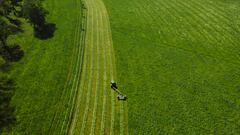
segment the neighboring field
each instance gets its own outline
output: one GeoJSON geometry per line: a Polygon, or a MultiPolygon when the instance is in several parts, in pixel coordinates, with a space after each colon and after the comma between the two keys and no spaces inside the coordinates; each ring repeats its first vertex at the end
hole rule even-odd
{"type": "Polygon", "coordinates": [[[11,133],[12,135],[21,134],[25,134],[32,135],[52,133],[53,130],[57,134],[66,128],[68,121],[67,117],[72,106],[72,100],[70,87],[69,83],[72,83],[73,73],[74,75],[82,68],[78,68],[78,70],[72,69],[77,63],[76,57],[81,53],[77,50],[81,47],[80,42],[80,34],[81,24],[80,20],[81,14],[81,8],[80,1],[72,0],[45,0],[45,5],[50,14],[48,17],[48,21],[56,24],[57,29],[53,38],[48,40],[42,41],[36,39],[33,36],[32,30],[30,26],[24,26],[25,33],[14,38],[14,42],[20,43],[25,51],[25,55],[23,59],[13,67],[13,71],[10,75],[16,80],[17,86],[13,102],[16,108],[16,114],[17,122],[11,133]],[[75,62],[71,63],[73,59],[75,62]]]}
{"type": "Polygon", "coordinates": [[[129,134],[134,135],[143,134],[147,135],[170,134],[240,134],[240,28],[240,2],[236,0],[129,0],[104,0],[106,6],[109,14],[112,31],[113,41],[116,57],[117,69],[120,86],[128,96],[129,134]]]}

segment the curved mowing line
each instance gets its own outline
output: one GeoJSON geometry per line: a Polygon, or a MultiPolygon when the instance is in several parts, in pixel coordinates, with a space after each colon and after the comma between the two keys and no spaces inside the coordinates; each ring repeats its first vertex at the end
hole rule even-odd
{"type": "MultiPolygon", "coordinates": [[[[99,30],[98,30],[100,26],[97,18],[97,42],[96,46],[97,50],[96,48],[97,59],[96,66],[97,64],[96,68],[97,67],[96,69],[99,71],[96,72],[97,76],[96,74],[97,82],[96,80],[95,94],[96,92],[95,96],[96,96],[94,101],[93,114],[92,114],[93,116],[90,128],[90,134],[93,135],[94,135],[96,126],[97,112],[96,113],[97,109],[97,102],[99,98],[99,91],[98,87],[99,89],[98,83],[99,85],[99,77],[100,79],[99,75],[100,73],[98,72],[101,72],[99,61],[99,57],[102,55],[100,55],[99,44],[100,46],[99,39],[100,35],[99,34],[99,30]]],[[[95,13],[98,14],[98,12],[95,13]]]]}
{"type": "MultiPolygon", "coordinates": [[[[77,98],[76,103],[76,108],[74,114],[73,120],[72,120],[70,128],[68,132],[70,133],[68,134],[74,134],[76,127],[78,123],[78,120],[80,116],[80,111],[79,113],[80,109],[78,108],[82,107],[80,105],[82,98],[83,93],[85,89],[85,86],[87,79],[85,79],[87,75],[88,75],[86,71],[87,67],[87,60],[90,59],[89,56],[88,47],[85,47],[84,59],[83,62],[84,60],[83,71],[81,77],[81,82],[82,82],[80,86],[80,91],[77,98]]],[[[86,16],[87,18],[87,24],[86,29],[89,28],[90,28],[90,22],[91,24],[90,17],[87,17],[87,16],[89,16],[89,12],[88,11],[86,16]]],[[[85,44],[91,44],[90,40],[87,40],[88,39],[89,39],[89,35],[87,31],[86,35],[85,40],[86,38],[86,42],[85,44]]],[[[90,7],[86,8],[89,9],[89,8],[90,7]]],[[[87,4],[86,6],[88,6],[87,4]]]]}
{"type": "MultiPolygon", "coordinates": [[[[114,133],[115,116],[115,101],[116,99],[114,98],[114,94],[111,90],[111,96],[110,94],[111,98],[111,119],[110,124],[111,122],[110,129],[110,135],[113,135],[114,133]]],[[[113,77],[116,75],[114,75],[113,70],[114,70],[112,64],[113,62],[110,56],[110,54],[107,60],[109,61],[109,66],[110,70],[109,75],[111,80],[117,79],[113,77]]],[[[108,22],[110,21],[107,21],[109,19],[106,17],[106,12],[101,13],[104,15],[101,18],[101,19],[103,23],[105,19],[106,21],[106,22],[105,22],[107,30],[106,31],[106,35],[109,35],[110,38],[111,34],[110,36],[109,31],[108,22]],[[104,20],[103,18],[104,16],[105,18],[104,20]]],[[[111,53],[110,50],[110,46],[107,45],[109,50],[108,53],[108,54],[111,53]]],[[[106,37],[107,39],[107,43],[110,43],[110,39],[106,37]]],[[[101,1],[102,6],[103,5],[102,7],[104,8],[104,5],[103,4],[101,1]]],[[[100,11],[106,11],[106,9],[103,9],[103,10],[100,11]]],[[[106,53],[104,53],[105,55],[105,59],[106,57],[106,53]]]]}
{"type": "MultiPolygon", "coordinates": [[[[116,79],[116,67],[112,65],[115,65],[115,60],[113,47],[111,33],[110,24],[107,11],[102,1],[100,1],[100,6],[101,4],[103,14],[105,18],[105,20],[104,18],[106,24],[107,30],[107,34],[105,35],[109,36],[105,38],[107,38],[108,54],[107,53],[110,63],[110,75],[111,79],[116,79]]],[[[127,130],[128,125],[126,124],[128,124],[127,119],[125,114],[124,116],[124,104],[128,102],[120,102],[120,134],[128,134],[128,128],[127,130]]],[[[112,100],[111,99],[112,108],[111,119],[110,134],[112,134],[114,133],[113,130],[115,118],[115,114],[114,109],[115,111],[115,105],[114,94],[115,93],[111,92],[111,96],[112,100]]]]}
{"type": "MultiPolygon", "coordinates": [[[[100,7],[102,7],[101,11],[103,11],[102,15],[103,15],[101,18],[104,23],[104,19],[105,21],[105,27],[104,27],[106,30],[105,43],[107,44],[104,46],[108,47],[105,49],[108,49],[107,53],[103,53],[105,54],[105,59],[106,57],[108,62],[109,60],[109,71],[110,69],[109,75],[111,80],[117,79],[113,77],[116,75],[114,75],[114,71],[112,70],[114,70],[112,65],[113,61],[112,62],[110,48],[111,47],[109,35],[109,31],[110,27],[108,25],[108,20],[105,7],[104,7],[103,3],[99,1],[99,4],[103,6],[100,7]]],[[[114,130],[115,118],[115,101],[114,94],[111,90],[111,113],[110,130],[110,134],[114,134],[114,130]]]]}
{"type": "Polygon", "coordinates": [[[95,82],[95,86],[97,86],[93,88],[93,92],[91,96],[90,109],[89,109],[87,118],[88,118],[86,123],[85,134],[90,134],[91,132],[91,130],[93,134],[94,132],[95,131],[91,129],[93,128],[91,127],[95,125],[96,127],[96,108],[93,108],[97,106],[98,95],[99,89],[98,85],[102,83],[100,82],[103,80],[99,80],[99,73],[101,72],[100,67],[99,69],[99,64],[101,61],[102,60],[98,58],[101,56],[101,53],[99,49],[100,42],[99,38],[100,34],[100,28],[102,27],[99,27],[99,16],[100,12],[98,12],[98,8],[95,5],[95,3],[92,4],[94,8],[95,9],[93,14],[95,14],[96,19],[95,24],[96,28],[95,29],[95,35],[94,35],[96,43],[95,42],[94,47],[96,52],[95,59],[98,60],[94,63],[96,63],[94,67],[94,71],[95,75],[94,76],[96,81],[95,82]],[[94,121],[94,123],[91,122],[94,121]],[[95,115],[94,113],[95,110],[95,115]],[[98,79],[96,79],[97,77],[98,79]]]}
{"type": "MultiPolygon", "coordinates": [[[[95,76],[96,70],[94,69],[95,67],[93,66],[96,61],[95,54],[96,53],[95,50],[95,45],[94,47],[95,41],[94,29],[92,29],[92,35],[91,54],[92,55],[90,61],[91,59],[91,65],[89,71],[90,69],[90,77],[89,77],[92,81],[89,81],[88,84],[87,93],[87,97],[86,101],[87,99],[86,106],[84,112],[83,120],[80,134],[84,134],[86,126],[87,126],[88,115],[90,108],[91,94],[93,90],[92,85],[94,85],[94,83],[92,82],[96,82],[96,78],[95,76]]],[[[94,15],[94,10],[91,11],[92,15],[94,15]]],[[[92,18],[94,21],[94,16],[92,18]]],[[[97,30],[95,32],[98,33],[97,30]]],[[[96,44],[98,44],[97,42],[99,41],[97,41],[96,44]]]]}
{"type": "MultiPolygon", "coordinates": [[[[60,134],[61,133],[66,133],[66,129],[68,129],[69,125],[70,119],[72,116],[72,112],[74,108],[74,102],[76,98],[76,96],[78,92],[79,80],[82,68],[81,69],[82,65],[82,60],[83,54],[84,44],[80,44],[84,42],[78,42],[78,46],[80,46],[79,49],[79,55],[77,56],[77,60],[76,69],[75,67],[76,72],[74,77],[72,86],[71,91],[70,100],[69,98],[68,106],[70,106],[70,108],[67,108],[65,112],[65,115],[61,130],[60,134]],[[64,126],[66,127],[64,130],[64,126]]],[[[83,41],[83,40],[84,39],[80,40],[83,41]]],[[[81,37],[80,35],[79,38],[81,37]]]]}
{"type": "MultiPolygon", "coordinates": [[[[105,13],[105,9],[102,9],[103,5],[102,5],[101,1],[97,1],[99,6],[99,11],[101,14],[101,20],[103,27],[104,31],[103,32],[104,35],[103,40],[104,45],[103,43],[104,48],[103,52],[104,66],[105,71],[104,74],[104,97],[103,101],[104,103],[102,111],[102,116],[101,127],[100,134],[105,134],[109,132],[109,125],[110,127],[112,126],[108,124],[110,123],[111,125],[113,120],[114,122],[114,114],[111,112],[110,107],[112,108],[114,108],[110,106],[110,102],[112,104],[110,99],[111,99],[109,93],[110,92],[112,91],[106,86],[107,82],[109,82],[110,78],[111,71],[112,69],[110,68],[111,60],[110,62],[107,58],[108,55],[106,54],[110,52],[106,51],[108,50],[108,46],[107,44],[109,39],[108,38],[108,33],[106,33],[109,28],[110,27],[106,27],[106,23],[103,21],[107,21],[108,20],[104,19],[105,13]],[[108,105],[107,103],[107,99],[109,100],[108,105]],[[109,118],[110,115],[110,120],[109,118]],[[107,69],[107,73],[106,71],[107,69]]],[[[111,130],[110,128],[110,132],[111,134],[111,130]]]]}
{"type": "MultiPolygon", "coordinates": [[[[105,122],[106,116],[105,117],[106,111],[106,93],[107,95],[106,88],[106,83],[104,83],[103,86],[103,95],[104,93],[103,98],[103,103],[102,112],[101,117],[102,115],[101,119],[101,123],[100,134],[103,135],[104,133],[105,126],[105,122]]],[[[105,56],[106,52],[104,47],[103,52],[104,53],[103,58],[104,72],[103,81],[105,82],[107,80],[107,76],[106,69],[107,69],[106,62],[106,54],[105,56]]],[[[103,40],[105,44],[105,37],[103,40]]],[[[101,17],[102,19],[102,14],[101,17]]]]}
{"type": "MultiPolygon", "coordinates": [[[[78,51],[76,50],[79,50],[74,47],[73,48],[73,53],[71,57],[72,57],[70,64],[69,70],[66,82],[64,88],[64,89],[61,95],[60,99],[60,103],[58,103],[59,105],[63,104],[65,100],[63,100],[65,95],[66,91],[68,88],[72,80],[73,72],[74,68],[73,64],[74,64],[73,62],[75,58],[74,56],[79,55],[78,51]]],[[[74,44],[77,48],[77,42],[79,34],[80,26],[81,22],[80,24],[80,18],[82,17],[78,16],[77,22],[76,24],[76,28],[74,36],[74,44]]],[[[56,120],[57,115],[61,115],[58,113],[63,113],[59,111],[61,110],[61,111],[63,110],[63,106],[61,106],[55,113],[51,126],[49,130],[49,133],[54,131],[55,128],[53,128],[53,130],[51,130],[55,122],[56,125],[55,121],[59,121],[61,119],[58,119],[56,120]]],[[[80,3],[76,2],[77,7],[80,5],[78,4],[80,3]]]]}

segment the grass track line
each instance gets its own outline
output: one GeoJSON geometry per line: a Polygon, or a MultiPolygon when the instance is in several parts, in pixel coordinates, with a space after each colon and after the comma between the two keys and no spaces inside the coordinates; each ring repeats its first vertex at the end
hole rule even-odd
{"type": "MultiPolygon", "coordinates": [[[[73,72],[72,74],[74,68],[73,64],[74,64],[73,62],[75,58],[74,56],[78,55],[77,51],[74,46],[73,51],[73,53],[71,57],[72,57],[70,64],[70,66],[66,82],[64,88],[64,89],[61,95],[60,100],[61,104],[64,103],[63,100],[63,95],[65,95],[67,89],[71,82],[71,81],[73,74],[73,72]]],[[[79,15],[77,21],[76,26],[76,30],[74,36],[74,41],[73,41],[75,46],[77,47],[77,36],[79,36],[80,23],[80,17],[79,15]]],[[[54,126],[51,126],[55,124],[53,123],[57,124],[59,122],[55,123],[55,120],[58,121],[60,120],[56,120],[57,115],[60,115],[58,114],[63,112],[59,112],[61,110],[62,111],[63,107],[61,106],[62,107],[55,112],[53,120],[50,128],[48,134],[52,134],[53,133],[55,128],[54,127],[52,131],[51,128],[54,126]]],[[[79,4],[76,0],[76,6],[79,6],[79,4]]]]}
{"type": "MultiPolygon", "coordinates": [[[[99,33],[96,31],[98,30],[94,31],[95,26],[94,28],[93,26],[92,33],[92,41],[90,55],[91,53],[91,65],[88,71],[90,70],[89,80],[93,80],[88,82],[88,83],[86,105],[84,112],[83,120],[82,123],[81,130],[80,134],[84,134],[85,133],[85,129],[87,126],[87,121],[89,117],[88,118],[89,113],[89,109],[91,108],[90,104],[92,91],[95,91],[93,90],[94,86],[93,86],[95,82],[96,84],[96,72],[94,64],[97,61],[95,60],[96,54],[96,50],[94,45],[99,43],[96,42],[95,44],[95,37],[96,39],[95,33],[99,33]]],[[[92,15],[93,21],[95,16],[96,18],[96,13],[94,17],[94,10],[93,8],[92,12],[91,12],[93,16],[92,15]]],[[[93,24],[95,24],[94,22],[93,24]]]]}
{"type": "MultiPolygon", "coordinates": [[[[96,65],[97,68],[95,69],[99,71],[96,72],[96,78],[97,78],[96,80],[95,97],[93,111],[93,117],[91,122],[90,131],[90,135],[94,135],[95,133],[96,124],[97,114],[97,102],[99,98],[99,87],[98,85],[100,80],[98,79],[100,78],[99,75],[101,71],[99,64],[99,57],[101,56],[99,48],[100,48],[99,45],[100,47],[100,42],[99,27],[101,28],[100,24],[99,23],[98,18],[97,21],[97,30],[98,28],[97,33],[98,33],[97,36],[97,42],[96,46],[97,50],[96,48],[97,52],[96,50],[97,58],[96,63],[97,67],[96,65]]],[[[95,13],[98,14],[98,12],[95,13]]]]}
{"type": "MultiPolygon", "coordinates": [[[[109,21],[105,18],[104,18],[106,15],[106,9],[105,9],[102,1],[101,0],[97,0],[99,6],[99,10],[101,13],[101,20],[103,24],[103,30],[104,28],[103,34],[106,35],[102,38],[104,38],[104,49],[105,51],[104,56],[105,54],[104,60],[106,65],[106,69],[107,73],[106,72],[107,80],[105,80],[105,83],[108,84],[110,80],[114,80],[113,79],[112,77],[111,79],[112,71],[113,70],[110,65],[112,64],[110,60],[109,62],[108,56],[109,50],[108,42],[109,40],[108,36],[109,36],[107,32],[109,29],[109,27],[107,27],[107,21],[109,21]]],[[[111,108],[114,108],[111,97],[112,92],[108,86],[107,84],[105,88],[107,91],[106,90],[107,101],[106,99],[107,103],[106,108],[107,111],[105,112],[106,118],[107,120],[103,123],[105,123],[105,133],[110,134],[111,134],[111,126],[113,122],[114,124],[114,114],[111,110],[111,108]]]]}
{"type": "MultiPolygon", "coordinates": [[[[107,22],[105,22],[107,29],[107,34],[105,35],[109,36],[105,38],[107,38],[108,54],[108,58],[110,62],[110,75],[111,79],[116,79],[116,72],[115,61],[115,57],[113,47],[111,33],[110,24],[107,11],[102,1],[101,3],[101,0],[99,5],[102,5],[102,8],[103,14],[105,18],[104,20],[107,22]]],[[[125,125],[128,123],[124,121],[126,120],[124,119],[128,120],[127,119],[124,114],[124,103],[128,103],[126,102],[120,102],[120,134],[127,134],[128,129],[127,131],[125,128],[129,126],[125,125]]],[[[112,118],[111,119],[110,134],[113,134],[114,120],[115,114],[114,109],[115,111],[115,103],[114,94],[115,93],[111,92],[111,102],[112,106],[111,115],[112,118]]]]}
{"type": "MultiPolygon", "coordinates": [[[[72,108],[71,109],[68,123],[67,128],[65,131],[65,134],[67,134],[71,125],[72,122],[71,122],[74,116],[75,109],[75,105],[77,100],[78,95],[81,94],[81,90],[79,88],[81,84],[79,80],[81,80],[82,73],[83,71],[84,58],[85,50],[84,52],[85,48],[85,36],[86,32],[85,34],[86,24],[86,19],[83,19],[82,24],[82,28],[84,32],[82,32],[81,39],[81,51],[80,55],[81,55],[80,61],[81,63],[79,64],[82,64],[78,67],[77,68],[81,69],[79,70],[80,72],[78,78],[77,76],[78,80],[76,87],[76,92],[74,96],[72,108]]],[[[85,12],[85,10],[82,10],[82,16],[85,16],[82,18],[85,18],[86,17],[85,12]]]]}
{"type": "MultiPolygon", "coordinates": [[[[107,53],[105,53],[106,56],[104,57],[108,57],[109,65],[110,70],[109,75],[111,79],[111,80],[115,80],[117,79],[115,73],[114,75],[114,70],[112,64],[113,63],[111,55],[111,45],[109,32],[110,26],[109,28],[107,14],[108,13],[104,12],[103,14],[104,19],[102,18],[104,21],[105,19],[106,35],[107,35],[106,38],[107,41],[106,44],[108,50],[107,53]]],[[[114,134],[114,130],[115,118],[115,108],[116,110],[115,105],[116,105],[115,102],[116,100],[114,96],[114,94],[111,90],[111,117],[110,130],[110,134],[114,134]]],[[[100,2],[101,5],[103,5],[102,8],[105,8],[103,4],[104,3],[100,2]]],[[[102,10],[105,11],[107,10],[105,9],[102,10]]]]}
{"type": "MultiPolygon", "coordinates": [[[[71,93],[70,98],[68,104],[70,107],[69,109],[68,107],[65,115],[65,118],[62,125],[61,132],[62,133],[66,134],[66,132],[69,126],[69,124],[71,120],[72,114],[74,107],[74,105],[77,93],[78,93],[79,82],[80,76],[82,70],[81,66],[82,68],[83,55],[84,43],[83,45],[84,38],[83,40],[79,34],[77,42],[78,41],[80,40],[80,42],[78,42],[79,50],[79,55],[77,56],[76,67],[75,69],[76,71],[73,81],[73,83],[71,89],[71,93]],[[64,131],[64,126],[66,126],[65,130],[64,131]],[[67,119],[67,123],[66,121],[67,119]]],[[[79,30],[80,32],[80,27],[79,30]]]]}
{"type": "MultiPolygon", "coordinates": [[[[100,135],[103,135],[104,133],[106,116],[105,117],[106,111],[106,92],[107,94],[106,89],[106,83],[103,83],[103,104],[102,108],[101,121],[100,131],[100,135]]],[[[104,53],[103,57],[104,73],[103,78],[103,82],[106,82],[107,78],[107,74],[106,69],[107,71],[106,56],[106,50],[104,47],[103,51],[103,55],[104,53]]],[[[103,38],[103,43],[105,43],[105,38],[103,38]]],[[[102,18],[102,13],[101,15],[101,20],[102,18]]],[[[103,46],[105,47],[106,45],[104,44],[103,46]]]]}
{"type": "Polygon", "coordinates": [[[95,18],[95,23],[96,27],[95,30],[94,34],[95,32],[94,38],[95,36],[95,44],[93,44],[96,51],[95,59],[98,60],[95,63],[94,67],[94,71],[95,73],[94,77],[97,78],[95,82],[96,82],[96,87],[94,87],[93,92],[91,95],[92,98],[91,99],[92,103],[91,101],[89,112],[88,115],[87,126],[86,124],[85,134],[94,134],[96,125],[96,109],[98,108],[94,108],[97,106],[98,95],[99,97],[98,93],[100,89],[99,89],[98,85],[102,83],[102,80],[99,80],[99,74],[101,71],[101,69],[99,65],[102,61],[99,57],[101,56],[101,52],[99,48],[100,44],[100,36],[101,32],[100,31],[101,27],[99,25],[99,20],[100,11],[99,13],[98,8],[95,3],[94,1],[93,4],[93,9],[95,9],[93,13],[94,15],[95,13],[96,20],[95,18]],[[94,112],[95,110],[95,114],[94,112]]]}
{"type": "MultiPolygon", "coordinates": [[[[86,77],[88,72],[86,72],[87,66],[87,62],[85,62],[89,59],[88,46],[85,47],[84,55],[83,72],[81,76],[81,80],[80,91],[77,98],[76,103],[76,108],[74,114],[73,120],[72,120],[70,128],[68,132],[70,134],[74,134],[76,127],[78,123],[78,120],[80,116],[79,113],[80,115],[79,109],[80,111],[80,105],[82,98],[83,93],[85,89],[85,86],[87,79],[84,78],[86,77]]],[[[88,14],[90,13],[87,11],[86,16],[87,18],[87,24],[86,29],[92,27],[90,23],[91,23],[90,18],[88,14]]],[[[89,39],[89,31],[87,31],[86,36],[86,40],[85,44],[91,44],[91,40],[87,40],[89,39]]],[[[89,10],[89,8],[87,7],[87,10],[89,10]]],[[[86,6],[88,6],[88,5],[86,3],[86,6]]],[[[90,32],[91,34],[91,31],[90,32]]]]}

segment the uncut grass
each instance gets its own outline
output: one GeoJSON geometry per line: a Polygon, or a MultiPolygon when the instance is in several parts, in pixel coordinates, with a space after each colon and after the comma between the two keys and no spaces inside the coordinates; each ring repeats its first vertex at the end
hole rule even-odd
{"type": "Polygon", "coordinates": [[[240,10],[238,7],[240,3],[235,0],[228,1],[214,0],[208,1],[204,0],[188,1],[163,0],[151,1],[135,0],[131,1],[123,0],[118,1],[104,0],[106,6],[110,17],[111,26],[117,65],[118,79],[119,85],[128,96],[128,116],[129,134],[192,134],[196,133],[201,134],[236,134],[240,133],[239,127],[240,123],[239,94],[240,96],[239,83],[240,68],[239,58],[240,28],[238,23],[240,18],[237,14],[240,10]]]}
{"type": "Polygon", "coordinates": [[[47,133],[51,124],[52,119],[55,112],[58,108],[57,104],[63,90],[69,69],[69,65],[71,60],[71,55],[74,45],[72,41],[74,35],[75,23],[79,12],[80,11],[76,10],[75,1],[48,1],[46,0],[44,4],[47,9],[50,13],[48,17],[48,21],[51,22],[56,23],[57,29],[53,38],[46,40],[42,41],[37,39],[33,37],[33,33],[31,27],[28,25],[24,24],[24,28],[25,32],[16,36],[11,39],[11,42],[16,42],[22,45],[25,52],[25,56],[20,62],[15,64],[11,75],[16,80],[18,88],[13,99],[13,103],[16,107],[17,122],[11,133],[12,134],[32,134],[47,133]],[[65,16],[61,17],[64,12],[65,16]]]}

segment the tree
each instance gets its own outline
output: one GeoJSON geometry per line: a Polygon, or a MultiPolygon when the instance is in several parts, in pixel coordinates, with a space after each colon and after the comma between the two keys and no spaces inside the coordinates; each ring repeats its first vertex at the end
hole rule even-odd
{"type": "Polygon", "coordinates": [[[25,0],[23,6],[23,16],[28,19],[31,24],[33,25],[35,37],[42,39],[45,39],[53,37],[54,31],[55,33],[56,28],[55,24],[49,23],[47,23],[45,18],[48,13],[43,7],[40,0],[25,0]]]}
{"type": "Polygon", "coordinates": [[[41,1],[37,0],[25,0],[23,4],[22,13],[23,11],[23,16],[28,19],[29,19],[30,23],[35,27],[39,27],[44,25],[45,23],[45,17],[48,13],[42,6],[41,1]]]}
{"type": "Polygon", "coordinates": [[[15,116],[14,115],[14,108],[11,104],[11,99],[14,94],[14,91],[15,85],[13,81],[13,80],[1,77],[0,80],[0,129],[7,127],[9,128],[16,120],[15,116]]]}
{"type": "MultiPolygon", "coordinates": [[[[29,22],[33,27],[35,32],[35,36],[43,39],[48,38],[52,36],[55,30],[55,24],[51,24],[47,23],[45,18],[48,13],[41,4],[42,0],[0,0],[0,54],[1,60],[4,59],[6,65],[11,65],[8,63],[19,61],[24,55],[23,51],[18,44],[8,44],[7,40],[8,40],[9,36],[14,35],[18,33],[23,31],[21,28],[21,23],[20,18],[29,20],[29,22]]],[[[14,109],[11,105],[11,100],[14,93],[15,86],[12,80],[5,77],[0,76],[0,132],[3,128],[7,128],[15,122],[14,109]]],[[[2,67],[5,67],[0,64],[0,72],[3,72],[2,67]]]]}

